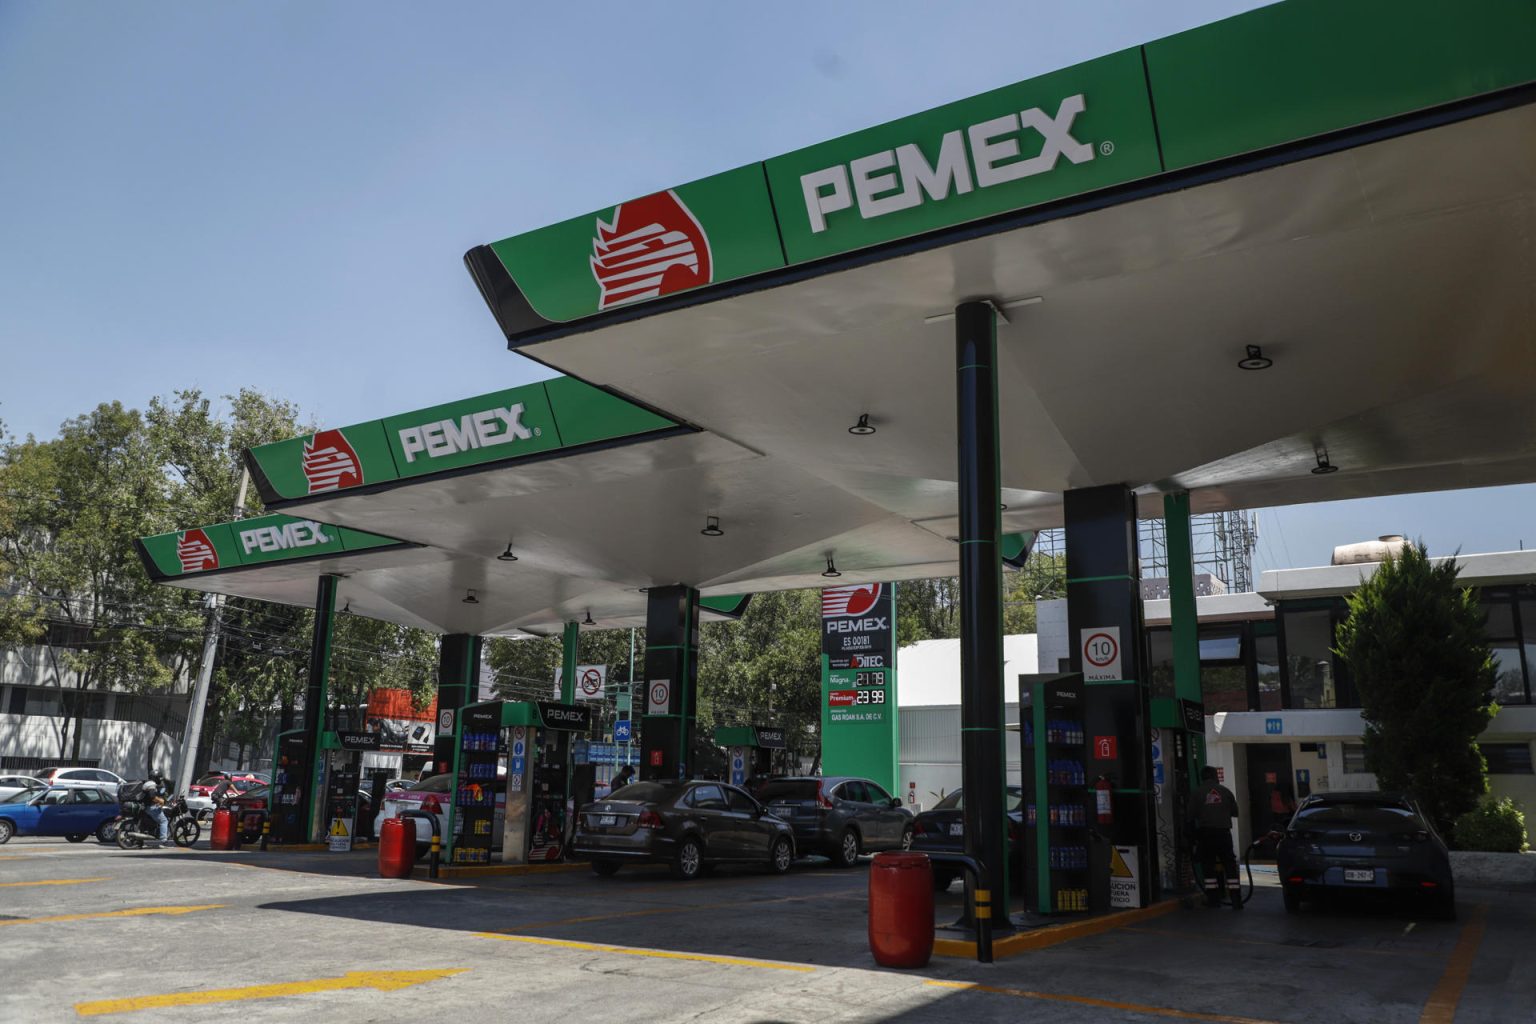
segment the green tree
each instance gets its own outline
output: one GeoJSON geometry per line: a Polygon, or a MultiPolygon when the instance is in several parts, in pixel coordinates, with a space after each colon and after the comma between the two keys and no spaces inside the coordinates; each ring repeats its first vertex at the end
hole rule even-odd
{"type": "Polygon", "coordinates": [[[1474,808],[1487,789],[1486,765],[1475,741],[1498,709],[1491,701],[1497,671],[1483,631],[1484,613],[1472,591],[1457,584],[1459,568],[1454,559],[1432,563],[1422,542],[1405,547],[1400,557],[1388,557],[1348,600],[1349,615],[1338,630],[1336,652],[1348,667],[1361,697],[1366,763],[1383,789],[1409,791],[1417,797],[1437,828],[1449,833],[1456,818],[1474,808]]]}

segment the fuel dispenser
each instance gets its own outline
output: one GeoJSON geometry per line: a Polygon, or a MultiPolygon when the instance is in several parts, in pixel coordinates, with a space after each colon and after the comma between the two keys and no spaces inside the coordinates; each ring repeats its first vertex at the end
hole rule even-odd
{"type": "Polygon", "coordinates": [[[761,726],[734,726],[715,729],[714,743],[725,750],[727,756],[728,778],[732,785],[745,786],[749,780],[766,776],[772,773],[773,752],[785,748],[785,733],[782,728],[761,726]]]}
{"type": "Polygon", "coordinates": [[[458,716],[451,819],[445,833],[449,863],[466,864],[494,862],[517,864],[557,861],[564,856],[572,795],[571,742],[590,730],[591,712],[587,707],[549,702],[494,701],[465,707],[458,716]]]}

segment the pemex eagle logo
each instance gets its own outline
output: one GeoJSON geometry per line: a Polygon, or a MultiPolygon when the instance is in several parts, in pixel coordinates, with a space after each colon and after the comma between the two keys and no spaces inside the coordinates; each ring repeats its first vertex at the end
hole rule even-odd
{"type": "Polygon", "coordinates": [[[317,432],[302,448],[302,470],[307,482],[309,495],[356,486],[363,482],[360,460],[355,451],[339,429],[317,432]]]}
{"type": "Polygon", "coordinates": [[[874,608],[879,600],[883,584],[871,583],[829,588],[822,590],[822,613],[824,618],[853,617],[862,615],[874,608]]]}
{"type": "Polygon", "coordinates": [[[218,555],[210,539],[203,529],[198,528],[185,531],[179,535],[176,549],[182,572],[186,573],[211,570],[219,567],[218,555]]]}
{"type": "Polygon", "coordinates": [[[611,222],[597,218],[590,267],[600,289],[599,310],[606,309],[665,295],[706,284],[712,280],[712,260],[708,239],[701,225],[673,190],[668,190],[615,206],[611,222]]]}

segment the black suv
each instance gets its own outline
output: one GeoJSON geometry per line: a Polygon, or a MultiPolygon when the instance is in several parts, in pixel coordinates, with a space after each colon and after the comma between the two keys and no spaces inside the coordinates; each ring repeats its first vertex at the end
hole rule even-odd
{"type": "Polygon", "coordinates": [[[909,848],[913,834],[913,815],[895,798],[872,780],[850,777],[792,777],[767,780],[759,784],[755,794],[773,815],[791,824],[800,853],[820,853],[841,867],[853,867],[861,853],[909,848]]]}

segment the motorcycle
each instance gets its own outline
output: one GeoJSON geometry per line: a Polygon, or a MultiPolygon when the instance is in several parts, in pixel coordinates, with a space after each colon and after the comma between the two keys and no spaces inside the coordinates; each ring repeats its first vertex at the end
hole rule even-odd
{"type": "MultiPolygon", "coordinates": [[[[112,823],[116,825],[116,841],[121,849],[142,849],[147,843],[158,842],[158,824],[148,812],[149,805],[141,801],[130,800],[121,802],[121,815],[112,823]]],[[[170,822],[169,835],[177,846],[185,848],[193,846],[200,837],[201,829],[195,814],[188,809],[184,797],[177,796],[164,805],[164,811],[170,822]]]]}

